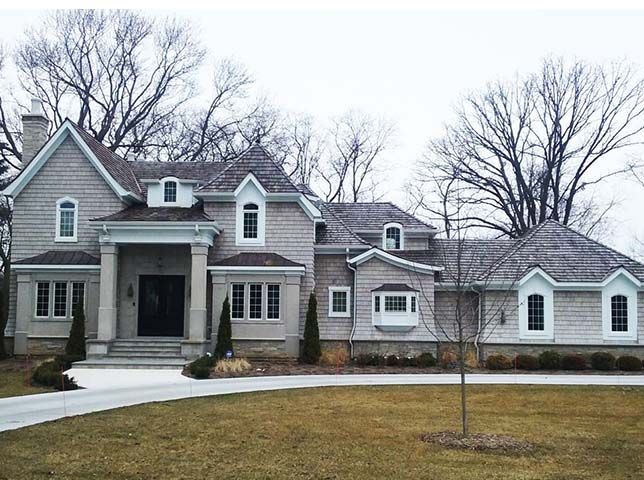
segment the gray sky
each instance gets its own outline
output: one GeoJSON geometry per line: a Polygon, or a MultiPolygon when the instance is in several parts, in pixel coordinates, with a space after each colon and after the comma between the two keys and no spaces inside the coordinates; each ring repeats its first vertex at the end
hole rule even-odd
{"type": "MultiPolygon", "coordinates": [[[[644,12],[638,11],[515,11],[401,11],[245,11],[179,11],[176,15],[192,19],[200,28],[202,38],[214,57],[231,57],[243,63],[253,74],[261,91],[286,110],[311,114],[322,122],[351,108],[359,109],[391,119],[396,125],[395,146],[388,153],[388,199],[404,204],[403,184],[410,167],[420,156],[428,139],[441,133],[441,126],[450,120],[453,105],[463,93],[483,86],[489,81],[535,70],[543,57],[551,54],[600,62],[622,58],[641,67],[644,76],[644,12]]],[[[644,188],[624,179],[604,186],[599,194],[606,198],[616,194],[622,203],[613,211],[614,234],[602,240],[627,253],[631,253],[633,236],[644,235],[644,216],[641,212],[644,201],[644,188]]],[[[36,11],[4,11],[0,39],[10,45],[20,36],[25,27],[36,21],[40,14],[36,11]]],[[[162,15],[176,12],[158,11],[162,15]]]]}

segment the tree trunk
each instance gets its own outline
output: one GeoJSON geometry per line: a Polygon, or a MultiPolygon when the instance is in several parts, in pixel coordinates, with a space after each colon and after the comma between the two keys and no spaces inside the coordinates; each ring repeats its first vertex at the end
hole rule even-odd
{"type": "Polygon", "coordinates": [[[9,298],[9,294],[11,270],[9,260],[7,262],[4,268],[4,276],[1,283],[0,300],[0,359],[6,358],[8,355],[5,346],[5,329],[8,322],[9,298]]]}
{"type": "Polygon", "coordinates": [[[460,382],[461,400],[462,422],[462,432],[463,436],[468,436],[468,418],[467,409],[466,394],[465,371],[465,353],[464,342],[461,340],[459,343],[459,354],[460,382]]]}

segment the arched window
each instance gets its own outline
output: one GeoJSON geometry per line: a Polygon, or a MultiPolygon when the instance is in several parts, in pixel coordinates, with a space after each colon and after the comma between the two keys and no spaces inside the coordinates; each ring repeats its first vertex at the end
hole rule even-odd
{"type": "Polygon", "coordinates": [[[164,183],[164,203],[176,203],[177,199],[177,182],[175,181],[169,180],[164,183]]]}
{"type": "Polygon", "coordinates": [[[391,224],[389,225],[385,225],[384,229],[383,242],[383,248],[387,250],[399,250],[404,248],[403,245],[404,242],[402,228],[399,224],[391,224]]]}
{"type": "Polygon", "coordinates": [[[77,201],[69,197],[65,197],[57,201],[56,206],[56,241],[65,242],[63,241],[73,242],[77,241],[78,205],[77,201]]]}
{"type": "Polygon", "coordinates": [[[539,294],[533,294],[528,297],[528,331],[545,331],[544,301],[544,297],[539,294]]]}
{"type": "Polygon", "coordinates": [[[243,211],[243,239],[258,239],[258,224],[259,208],[257,204],[252,203],[244,204],[243,211]]]}
{"type": "Polygon", "coordinates": [[[628,332],[628,301],[626,296],[622,295],[615,295],[611,297],[611,332],[628,332]]]}

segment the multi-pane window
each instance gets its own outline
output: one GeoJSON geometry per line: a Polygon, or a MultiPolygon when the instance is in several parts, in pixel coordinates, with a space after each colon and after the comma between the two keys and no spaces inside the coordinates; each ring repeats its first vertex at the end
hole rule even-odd
{"type": "Polygon", "coordinates": [[[249,319],[262,319],[262,284],[249,284],[249,319]]]}
{"type": "Polygon", "coordinates": [[[611,332],[628,332],[628,304],[627,297],[623,295],[615,295],[611,297],[611,332]]]}
{"type": "Polygon", "coordinates": [[[374,311],[377,313],[381,312],[380,311],[380,296],[376,295],[374,298],[374,311]]]}
{"type": "Polygon", "coordinates": [[[72,201],[64,198],[57,203],[57,239],[62,240],[73,241],[76,237],[77,204],[72,201]]]}
{"type": "Polygon", "coordinates": [[[407,297],[398,295],[396,296],[385,296],[384,305],[385,303],[385,312],[407,312],[407,297]]]}
{"type": "Polygon", "coordinates": [[[417,301],[415,296],[413,296],[410,298],[411,304],[411,312],[414,313],[416,312],[417,308],[416,301],[417,301]]]}
{"type": "Polygon", "coordinates": [[[537,294],[528,295],[528,331],[545,331],[544,301],[544,296],[537,294]]]}
{"type": "Polygon", "coordinates": [[[54,317],[65,318],[67,317],[67,282],[54,282],[54,294],[53,315],[54,317]]]}
{"type": "Polygon", "coordinates": [[[37,282],[36,295],[36,311],[35,313],[36,317],[49,317],[50,289],[50,282],[37,282]]]}
{"type": "Polygon", "coordinates": [[[280,318],[280,284],[267,284],[267,319],[275,320],[280,318]]]}
{"type": "Polygon", "coordinates": [[[244,319],[244,298],[245,284],[232,284],[232,290],[231,313],[231,317],[235,319],[244,319]]]}
{"type": "Polygon", "coordinates": [[[338,291],[333,291],[332,293],[331,312],[338,314],[346,314],[348,311],[348,292],[345,290],[340,290],[338,291]]]}
{"type": "Polygon", "coordinates": [[[388,227],[385,232],[385,249],[401,249],[401,231],[399,227],[388,227]]]}
{"type": "Polygon", "coordinates": [[[164,203],[175,203],[177,200],[177,182],[173,181],[166,181],[164,184],[164,203]]]}
{"type": "Polygon", "coordinates": [[[258,224],[259,208],[255,203],[250,203],[243,206],[243,239],[258,239],[258,224]]]}
{"type": "Polygon", "coordinates": [[[71,285],[72,288],[71,299],[72,315],[76,306],[76,305],[80,304],[84,309],[85,287],[85,282],[72,282],[71,285]]]}

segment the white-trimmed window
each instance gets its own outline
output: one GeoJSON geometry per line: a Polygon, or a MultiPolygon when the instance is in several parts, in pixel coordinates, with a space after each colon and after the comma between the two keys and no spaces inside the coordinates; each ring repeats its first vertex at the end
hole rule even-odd
{"type": "Polygon", "coordinates": [[[637,287],[627,275],[618,275],[607,285],[602,290],[602,309],[603,339],[611,341],[616,341],[620,340],[633,341],[637,340],[637,324],[638,320],[637,303],[637,298],[638,292],[637,287]]]}
{"type": "Polygon", "coordinates": [[[67,298],[68,282],[54,282],[53,316],[55,318],[67,318],[67,298]]]}
{"type": "Polygon", "coordinates": [[[628,301],[626,296],[622,295],[613,295],[611,298],[611,332],[628,332],[628,301]]]}
{"type": "Polygon", "coordinates": [[[349,317],[351,314],[351,287],[341,287],[335,286],[333,287],[329,287],[329,308],[328,317],[349,317]]]}
{"type": "Polygon", "coordinates": [[[234,283],[231,287],[231,319],[245,319],[245,284],[241,283],[234,283]]]}
{"type": "Polygon", "coordinates": [[[85,309],[85,282],[75,281],[71,283],[71,311],[72,315],[77,304],[80,304],[85,309]]]}
{"type": "Polygon", "coordinates": [[[239,321],[245,321],[280,320],[281,304],[281,285],[273,283],[232,283],[230,288],[231,308],[231,319],[239,321]]]}
{"type": "Polygon", "coordinates": [[[554,339],[554,292],[551,284],[542,274],[538,273],[533,275],[520,286],[518,292],[519,312],[519,338],[524,339],[546,340],[550,341],[554,339]]]}
{"type": "Polygon", "coordinates": [[[243,206],[243,240],[256,240],[258,237],[259,215],[259,208],[257,204],[253,203],[248,203],[243,206]]]}
{"type": "Polygon", "coordinates": [[[235,192],[236,212],[236,222],[235,237],[236,245],[242,246],[244,245],[263,246],[265,243],[266,229],[266,214],[267,206],[266,197],[267,193],[250,172],[247,177],[241,183],[235,192]]]}
{"type": "Polygon", "coordinates": [[[163,193],[164,203],[171,203],[173,204],[177,202],[177,182],[173,180],[166,180],[163,185],[163,193]]]}
{"type": "Polygon", "coordinates": [[[46,282],[36,282],[36,287],[35,317],[40,318],[49,318],[50,292],[50,282],[46,282]]]}
{"type": "Polygon", "coordinates": [[[56,220],[55,241],[60,242],[77,242],[78,212],[78,201],[70,197],[65,197],[60,199],[56,203],[56,220]]]}
{"type": "Polygon", "coordinates": [[[262,295],[263,285],[251,283],[249,286],[249,319],[254,320],[258,320],[262,319],[262,295]]]}
{"type": "Polygon", "coordinates": [[[408,331],[418,325],[418,291],[405,285],[395,285],[384,285],[372,291],[372,324],[379,329],[386,331],[408,331]]]}
{"type": "Polygon", "coordinates": [[[545,330],[545,311],[544,304],[545,306],[544,296],[539,294],[533,294],[528,296],[527,303],[528,312],[527,325],[528,331],[537,331],[541,332],[545,330]]]}
{"type": "Polygon", "coordinates": [[[267,284],[267,320],[280,320],[280,284],[267,284]]]}
{"type": "Polygon", "coordinates": [[[36,318],[72,319],[75,306],[79,303],[85,307],[85,302],[86,290],[84,281],[71,281],[63,280],[55,281],[39,281],[35,282],[35,310],[34,314],[36,318]]]}
{"type": "Polygon", "coordinates": [[[389,223],[384,226],[383,233],[383,249],[388,250],[399,250],[404,249],[404,234],[402,225],[397,223],[389,223]]]}

